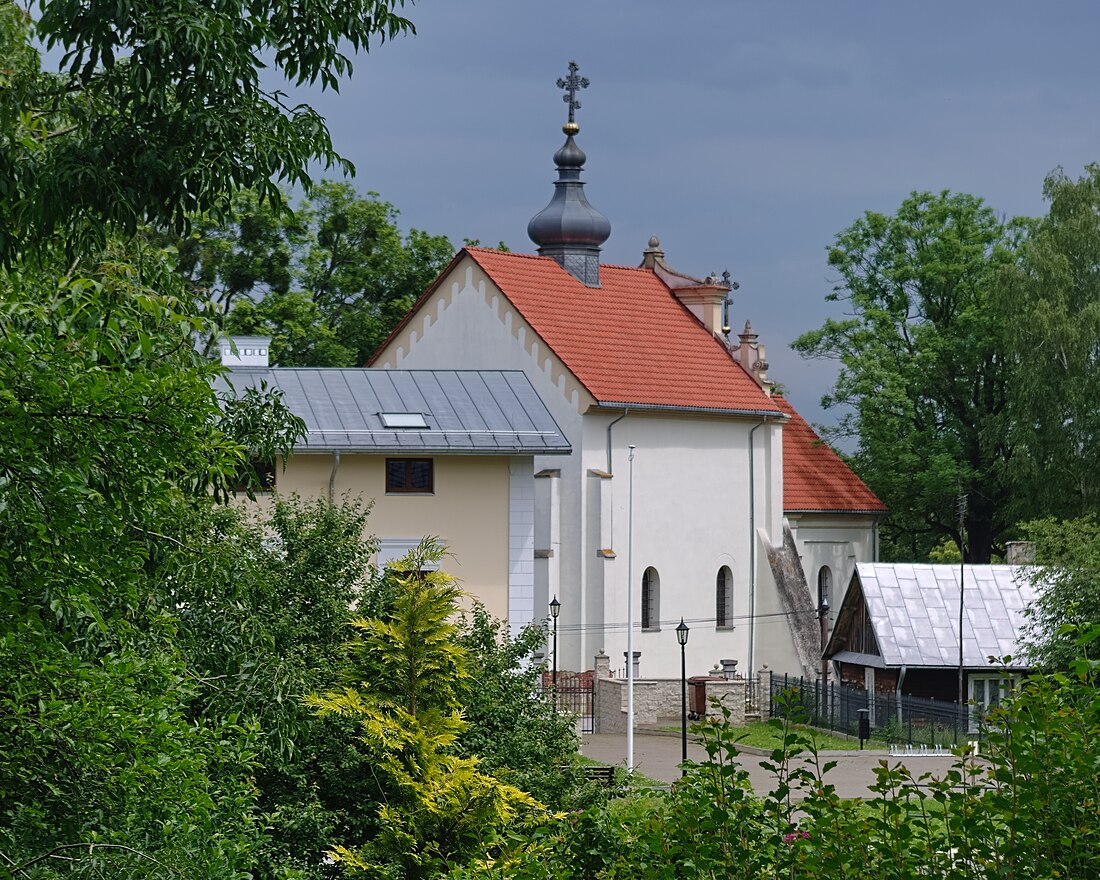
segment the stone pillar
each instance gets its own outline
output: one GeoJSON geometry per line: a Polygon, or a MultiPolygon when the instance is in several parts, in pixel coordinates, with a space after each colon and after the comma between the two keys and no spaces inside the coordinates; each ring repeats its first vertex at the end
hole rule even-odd
{"type": "Polygon", "coordinates": [[[770,709],[772,689],[772,671],[765,665],[758,673],[756,679],[756,692],[755,701],[759,711],[762,720],[767,720],[770,716],[770,709]]]}
{"type": "MultiPolygon", "coordinates": [[[[640,660],[641,651],[633,651],[633,672],[632,677],[636,682],[639,678],[640,660]]],[[[623,651],[624,661],[627,661],[627,652],[623,651]]]]}
{"type": "Polygon", "coordinates": [[[611,677],[610,668],[610,658],[602,650],[594,656],[594,679],[608,679],[611,677]]]}

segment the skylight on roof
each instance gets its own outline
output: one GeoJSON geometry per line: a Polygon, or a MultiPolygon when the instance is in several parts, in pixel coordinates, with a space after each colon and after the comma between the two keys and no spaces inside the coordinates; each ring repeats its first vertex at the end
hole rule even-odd
{"type": "Polygon", "coordinates": [[[383,412],[379,414],[384,426],[388,428],[426,428],[428,427],[425,417],[422,413],[402,412],[383,412]]]}

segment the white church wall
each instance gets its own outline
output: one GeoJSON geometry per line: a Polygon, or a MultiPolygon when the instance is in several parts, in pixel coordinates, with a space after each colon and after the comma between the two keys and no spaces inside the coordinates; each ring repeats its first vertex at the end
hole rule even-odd
{"type": "Polygon", "coordinates": [[[834,622],[857,562],[874,561],[873,530],[873,519],[869,517],[844,516],[837,514],[795,514],[788,518],[802,562],[808,585],[816,603],[820,571],[828,567],[831,584],[830,601],[830,621],[834,622]]]}
{"type": "MultiPolygon", "coordinates": [[[[705,673],[720,659],[737,659],[742,670],[747,664],[750,596],[747,445],[752,422],[681,415],[631,413],[614,427],[613,472],[613,532],[616,555],[604,596],[606,627],[600,647],[610,656],[613,670],[625,665],[628,569],[632,569],[633,589],[634,650],[641,651],[641,676],[670,676],[679,670],[680,656],[674,630],[682,616],[691,629],[687,650],[689,674],[705,673]],[[659,574],[659,628],[642,630],[642,579],[649,566],[659,574]],[[733,576],[733,627],[718,628],[716,618],[716,586],[718,571],[727,565],[733,576]],[[633,508],[634,512],[633,560],[629,553],[630,484],[629,448],[635,444],[633,508]]],[[[597,439],[606,443],[606,419],[587,424],[585,450],[594,454],[597,439]]],[[[765,485],[757,486],[760,499],[768,493],[765,485]]]]}
{"type": "MultiPolygon", "coordinates": [[[[593,399],[531,331],[472,259],[460,262],[375,362],[377,366],[410,369],[522,369],[573,446],[572,456],[536,457],[533,472],[558,471],[560,476],[535,479],[535,550],[533,586],[524,585],[524,614],[544,620],[549,600],[556,595],[560,601],[558,670],[584,670],[598,651],[606,651],[615,670],[625,666],[629,480],[628,445],[635,444],[634,621],[641,622],[641,579],[647,566],[654,566],[661,578],[660,630],[635,631],[634,649],[642,651],[643,676],[678,675],[680,651],[673,631],[682,614],[692,630],[687,650],[690,675],[707,671],[720,659],[736,659],[742,672],[749,665],[750,561],[748,451],[749,434],[758,421],[683,414],[630,413],[612,428],[613,452],[610,471],[607,458],[608,425],[623,413],[592,412],[593,399]],[[721,566],[728,566],[733,576],[733,627],[716,627],[716,579],[721,566]],[[541,546],[543,534],[552,546],[541,546]]],[[[782,428],[769,422],[754,432],[756,528],[775,544],[782,541],[782,428]]],[[[756,549],[757,588],[754,633],[756,663],[783,664],[790,639],[782,616],[769,616],[778,601],[762,543],[756,549]]]]}

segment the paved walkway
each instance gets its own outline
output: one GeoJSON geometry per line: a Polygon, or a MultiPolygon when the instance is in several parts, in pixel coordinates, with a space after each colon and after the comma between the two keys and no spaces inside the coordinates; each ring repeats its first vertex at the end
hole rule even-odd
{"type": "MultiPolygon", "coordinates": [[[[823,752],[822,761],[836,761],[838,765],[825,776],[843,798],[869,797],[873,795],[868,788],[874,781],[874,768],[885,759],[892,768],[903,762],[916,777],[929,772],[938,777],[945,775],[956,759],[950,756],[892,758],[886,751],[823,752]]],[[[681,742],[680,737],[639,733],[634,735],[634,769],[645,776],[670,783],[680,778],[681,742]]],[[[626,766],[626,734],[589,734],[582,737],[581,753],[592,760],[611,765],[626,766]]],[[[769,758],[753,749],[756,754],[740,753],[737,760],[749,771],[751,784],[756,792],[763,793],[774,789],[777,781],[772,773],[761,766],[769,758]]],[[[707,755],[701,744],[688,741],[688,759],[702,761],[707,755]]]]}

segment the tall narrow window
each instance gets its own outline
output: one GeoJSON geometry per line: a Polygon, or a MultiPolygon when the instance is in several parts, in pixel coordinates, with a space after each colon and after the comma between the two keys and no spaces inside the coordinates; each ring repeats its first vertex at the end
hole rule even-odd
{"type": "Polygon", "coordinates": [[[835,616],[836,609],[832,608],[831,581],[831,569],[827,566],[822,566],[818,575],[818,608],[819,612],[827,604],[830,608],[830,617],[835,616]]]}
{"type": "Polygon", "coordinates": [[[642,578],[641,596],[642,602],[642,630],[660,630],[660,614],[659,610],[660,598],[660,582],[658,573],[655,568],[650,567],[644,570],[642,578]]]}
{"type": "Polygon", "coordinates": [[[722,566],[717,573],[716,582],[716,628],[733,628],[733,579],[731,569],[727,566],[722,566]]]}

